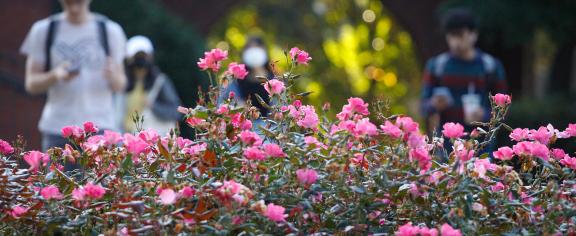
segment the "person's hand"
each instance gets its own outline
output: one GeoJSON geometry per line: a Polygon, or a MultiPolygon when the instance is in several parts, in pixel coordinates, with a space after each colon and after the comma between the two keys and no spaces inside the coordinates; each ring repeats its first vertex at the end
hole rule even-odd
{"type": "Polygon", "coordinates": [[[69,62],[64,62],[51,70],[51,72],[54,77],[58,81],[69,81],[75,78],[79,73],[80,72],[71,73],[69,72],[70,64],[69,62]]]}
{"type": "Polygon", "coordinates": [[[104,75],[105,79],[112,82],[112,81],[116,80],[116,76],[120,73],[120,65],[114,62],[112,58],[108,57],[105,63],[104,68],[104,75]]]}
{"type": "Polygon", "coordinates": [[[431,105],[438,111],[442,111],[449,107],[449,99],[447,96],[443,95],[435,95],[431,97],[431,105]]]}

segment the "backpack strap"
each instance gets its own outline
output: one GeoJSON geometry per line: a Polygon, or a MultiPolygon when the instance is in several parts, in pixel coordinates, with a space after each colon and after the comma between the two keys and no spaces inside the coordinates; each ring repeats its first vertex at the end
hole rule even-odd
{"type": "Polygon", "coordinates": [[[432,74],[432,86],[437,87],[435,86],[440,86],[440,79],[442,76],[444,72],[445,67],[447,63],[450,58],[448,53],[442,53],[435,58],[434,63],[434,70],[432,74]]]}
{"type": "Polygon", "coordinates": [[[105,16],[97,14],[96,17],[97,17],[97,21],[99,32],[99,39],[106,56],[110,56],[110,49],[109,45],[108,36],[106,25],[107,23],[107,19],[105,16]]]}
{"type": "Polygon", "coordinates": [[[45,43],[45,60],[44,71],[47,72],[51,70],[51,48],[54,42],[55,34],[57,27],[58,23],[59,23],[56,17],[52,16],[49,23],[47,35],[45,43]]]}

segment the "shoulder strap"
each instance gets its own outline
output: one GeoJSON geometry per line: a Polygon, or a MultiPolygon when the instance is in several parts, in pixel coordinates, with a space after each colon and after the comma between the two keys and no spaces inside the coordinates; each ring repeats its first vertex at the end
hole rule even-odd
{"type": "Polygon", "coordinates": [[[433,86],[439,86],[440,82],[440,79],[444,72],[445,66],[449,59],[449,54],[447,53],[442,53],[435,58],[434,63],[434,69],[432,77],[433,86]]]}
{"type": "Polygon", "coordinates": [[[106,26],[107,19],[105,17],[101,16],[96,16],[98,17],[97,24],[98,22],[99,34],[99,39],[102,46],[105,52],[106,57],[107,56],[110,56],[110,51],[108,39],[108,35],[107,31],[106,26]]]}
{"type": "Polygon", "coordinates": [[[148,94],[147,98],[149,102],[153,104],[154,102],[157,98],[163,86],[166,79],[165,75],[163,74],[159,74],[156,78],[153,85],[148,94]]]}
{"type": "Polygon", "coordinates": [[[51,67],[51,48],[54,42],[55,34],[58,23],[58,21],[56,17],[52,16],[49,23],[46,40],[45,43],[45,60],[44,71],[46,72],[50,71],[51,67]]]}

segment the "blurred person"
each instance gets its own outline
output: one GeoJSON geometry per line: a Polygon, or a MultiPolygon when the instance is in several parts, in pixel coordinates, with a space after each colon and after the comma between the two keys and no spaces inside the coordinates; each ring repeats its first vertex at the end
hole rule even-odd
{"type": "Polygon", "coordinates": [[[499,60],[475,47],[478,36],[477,22],[473,14],[468,9],[454,9],[447,12],[442,19],[442,25],[449,51],[441,54],[428,60],[424,71],[423,86],[421,101],[423,115],[426,119],[429,136],[435,129],[437,134],[440,134],[442,125],[447,122],[457,122],[463,125],[469,133],[473,128],[472,122],[483,122],[489,120],[491,113],[489,94],[506,93],[507,87],[504,69],[499,60]]]}
{"type": "Polygon", "coordinates": [[[147,37],[141,36],[134,36],[129,39],[127,43],[127,52],[126,69],[128,81],[128,85],[126,90],[125,113],[123,123],[125,131],[130,132],[138,131],[136,125],[132,118],[135,112],[144,116],[144,120],[141,127],[144,129],[152,128],[162,135],[169,133],[171,129],[175,128],[177,121],[183,116],[176,110],[180,104],[180,100],[174,87],[171,81],[159,68],[154,62],[154,48],[152,43],[147,37]]]}
{"type": "Polygon", "coordinates": [[[234,92],[237,98],[239,105],[244,105],[248,101],[259,110],[261,116],[267,117],[270,111],[258,101],[256,95],[260,96],[267,104],[270,104],[270,97],[263,84],[268,80],[274,79],[274,74],[265,43],[260,37],[250,37],[242,50],[242,63],[246,65],[246,68],[249,73],[244,80],[233,80],[228,84],[223,84],[223,89],[221,93],[221,100],[228,97],[230,92],[234,92]]]}
{"type": "Polygon", "coordinates": [[[34,23],[22,45],[21,52],[27,56],[25,86],[28,93],[33,94],[47,93],[47,99],[39,123],[39,129],[42,134],[42,147],[44,151],[52,147],[62,147],[68,142],[61,134],[61,129],[66,126],[73,125],[81,126],[85,121],[91,121],[99,127],[101,132],[106,129],[115,131],[118,127],[114,107],[114,93],[123,91],[126,85],[126,79],[122,63],[124,58],[126,38],[122,28],[116,23],[102,16],[90,11],[91,0],[59,0],[64,11],[34,23]]]}

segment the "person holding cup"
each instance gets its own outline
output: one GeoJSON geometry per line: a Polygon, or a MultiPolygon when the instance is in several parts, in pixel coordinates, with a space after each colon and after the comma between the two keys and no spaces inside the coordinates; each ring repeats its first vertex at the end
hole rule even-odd
{"type": "Polygon", "coordinates": [[[470,132],[473,128],[473,122],[487,121],[490,116],[490,109],[489,94],[506,93],[507,85],[503,67],[499,60],[475,47],[478,36],[476,19],[468,9],[452,9],[445,14],[442,20],[442,24],[449,50],[428,60],[424,73],[421,103],[423,116],[426,118],[429,135],[435,131],[438,135],[442,125],[447,122],[456,122],[465,126],[466,131],[470,132]]]}

